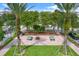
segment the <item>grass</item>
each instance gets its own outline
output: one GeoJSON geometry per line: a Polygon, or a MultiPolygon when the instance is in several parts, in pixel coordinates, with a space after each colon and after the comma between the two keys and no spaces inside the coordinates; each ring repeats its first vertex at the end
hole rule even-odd
{"type": "MultiPolygon", "coordinates": [[[[27,56],[25,55],[30,56],[64,56],[64,51],[63,46],[56,46],[54,45],[46,46],[42,45],[44,46],[29,46],[31,47],[26,46],[25,51],[25,54],[22,56],[27,56]]],[[[70,56],[79,56],[69,47],[67,47],[69,57],[70,56]]],[[[4,55],[7,56],[12,56],[14,52],[15,46],[14,46],[4,55]]],[[[25,47],[25,46],[21,46],[21,48],[25,47]]]]}
{"type": "Polygon", "coordinates": [[[75,37],[79,38],[79,34],[76,34],[75,37]]]}

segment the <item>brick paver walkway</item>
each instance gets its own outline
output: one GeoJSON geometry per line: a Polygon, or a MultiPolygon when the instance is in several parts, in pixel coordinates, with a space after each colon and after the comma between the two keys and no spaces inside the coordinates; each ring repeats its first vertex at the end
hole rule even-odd
{"type": "Polygon", "coordinates": [[[34,36],[36,35],[31,35],[33,38],[33,40],[27,40],[27,37],[29,36],[23,36],[19,37],[23,40],[20,40],[26,45],[31,45],[35,43],[37,43],[34,45],[62,45],[62,44],[64,40],[64,38],[60,35],[56,36],[55,34],[54,38],[55,36],[55,41],[50,41],[49,36],[51,35],[38,35],[34,36]],[[40,40],[38,40],[34,39],[38,36],[39,38],[40,36],[40,40]]]}
{"type": "Polygon", "coordinates": [[[68,46],[71,47],[79,56],[79,47],[75,46],[72,42],[68,41],[68,46]]]}

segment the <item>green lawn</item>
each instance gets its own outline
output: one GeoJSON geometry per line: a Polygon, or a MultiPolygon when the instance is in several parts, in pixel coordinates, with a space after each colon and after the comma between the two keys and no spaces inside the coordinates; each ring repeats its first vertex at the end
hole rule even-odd
{"type": "MultiPolygon", "coordinates": [[[[62,46],[57,46],[52,45],[48,46],[33,46],[27,47],[25,48],[25,52],[24,57],[25,55],[30,56],[64,56],[64,50],[62,46]]],[[[68,51],[68,55],[71,56],[79,56],[69,47],[67,47],[68,51]]],[[[15,46],[14,46],[4,55],[7,56],[12,56],[15,48],[15,46]]],[[[21,48],[25,47],[26,46],[21,46],[21,48]]]]}

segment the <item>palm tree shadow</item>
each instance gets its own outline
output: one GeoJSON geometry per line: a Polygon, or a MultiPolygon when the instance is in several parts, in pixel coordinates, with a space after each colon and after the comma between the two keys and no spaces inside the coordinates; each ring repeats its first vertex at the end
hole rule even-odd
{"type": "Polygon", "coordinates": [[[28,46],[24,46],[23,50],[22,48],[21,51],[22,51],[29,48],[30,47],[34,45],[30,45],[28,46]]]}

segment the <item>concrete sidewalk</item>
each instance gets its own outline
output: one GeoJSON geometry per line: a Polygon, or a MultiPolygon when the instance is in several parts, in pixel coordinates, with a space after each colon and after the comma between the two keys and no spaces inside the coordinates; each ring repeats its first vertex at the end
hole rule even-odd
{"type": "Polygon", "coordinates": [[[0,50],[0,56],[2,56],[10,49],[13,44],[16,44],[15,40],[16,42],[16,39],[15,39],[6,46],[0,50]]]}
{"type": "Polygon", "coordinates": [[[75,46],[72,42],[68,41],[68,43],[67,43],[69,47],[71,47],[79,56],[79,47],[75,46]]]}

